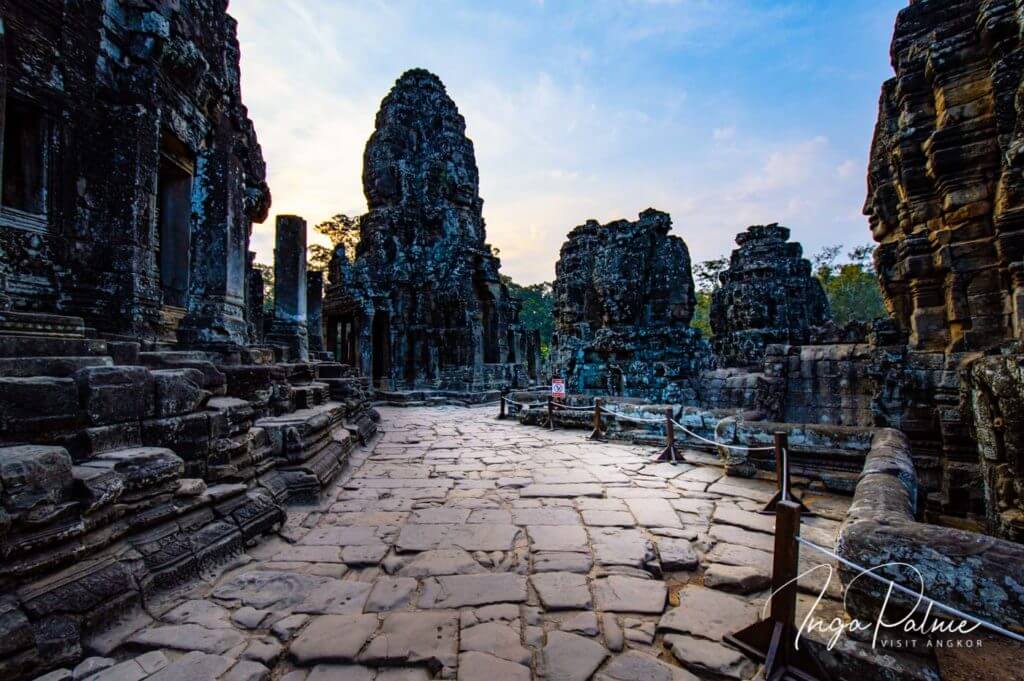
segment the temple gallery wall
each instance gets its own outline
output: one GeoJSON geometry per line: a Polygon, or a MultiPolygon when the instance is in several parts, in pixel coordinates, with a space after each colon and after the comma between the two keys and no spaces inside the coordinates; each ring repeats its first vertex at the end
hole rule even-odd
{"type": "MultiPolygon", "coordinates": [[[[775,430],[789,433],[796,471],[809,485],[856,497],[839,541],[850,556],[871,561],[896,545],[908,557],[978,548],[979,561],[947,588],[949,597],[980,608],[981,598],[961,586],[982,577],[1016,593],[987,615],[1011,626],[1024,624],[1022,565],[1024,531],[1024,239],[1021,18],[1002,1],[913,2],[899,14],[892,45],[893,78],[882,85],[864,204],[888,317],[838,326],[796,235],[780,224],[737,225],[736,245],[711,302],[709,338],[693,327],[695,288],[686,236],[700,230],[651,207],[632,220],[587,221],[568,232],[554,271],[554,337],[544,358],[539,331],[526,327],[487,238],[475,153],[463,117],[438,76],[418,68],[403,73],[382,101],[362,157],[366,206],[353,259],[338,246],[325,273],[308,269],[304,218],[275,216],[274,309],[265,312],[263,278],[249,249],[253,226],[269,219],[271,200],[263,154],[240,93],[237,29],[224,0],[70,2],[62,0],[6,0],[0,32],[0,674],[22,680],[87,656],[86,637],[114,624],[124,612],[229,564],[269,535],[286,536],[290,505],[314,502],[376,436],[381,418],[375,406],[494,403],[505,390],[527,403],[539,397],[551,376],[566,378],[570,404],[587,405],[596,396],[638,415],[671,412],[694,432],[721,443],[763,444],[775,430]]],[[[773,461],[724,452],[695,441],[737,479],[774,475],[773,461]]],[[[662,437],[657,429],[611,424],[611,435],[640,443],[662,437]]],[[[589,415],[565,413],[561,425],[587,427],[589,415]]],[[[542,407],[520,409],[523,423],[537,423],[542,407]]]]}

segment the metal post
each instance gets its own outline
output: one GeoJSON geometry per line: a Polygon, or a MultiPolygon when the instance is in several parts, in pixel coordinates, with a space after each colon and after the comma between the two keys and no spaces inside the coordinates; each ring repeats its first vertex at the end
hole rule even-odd
{"type": "Polygon", "coordinates": [[[504,420],[506,417],[506,403],[507,397],[510,392],[508,388],[502,388],[501,392],[499,414],[497,418],[500,420],[504,420]]]}
{"type": "Polygon", "coordinates": [[[811,511],[804,504],[800,498],[793,494],[791,487],[791,476],[788,443],[788,434],[778,430],[774,435],[775,466],[777,481],[777,491],[773,497],[760,512],[768,515],[775,512],[777,504],[783,500],[796,502],[803,513],[810,515],[811,511]]]}
{"type": "Polygon", "coordinates": [[[783,679],[796,679],[800,681],[813,681],[830,678],[817,659],[808,652],[808,645],[796,647],[797,630],[795,623],[798,586],[796,579],[798,573],[799,547],[797,540],[799,536],[801,505],[791,500],[783,499],[776,504],[771,606],[769,617],[724,638],[727,642],[755,661],[764,663],[763,678],[767,681],[779,681],[783,679]]]}
{"type": "Polygon", "coordinates": [[[593,431],[588,439],[602,442],[605,438],[605,435],[602,428],[601,415],[601,410],[603,402],[601,398],[595,398],[594,404],[593,423],[593,431]]]}
{"type": "Polygon", "coordinates": [[[675,433],[672,407],[665,408],[665,416],[666,422],[665,427],[667,444],[655,460],[661,462],[667,461],[675,464],[678,460],[678,452],[675,443],[675,433]]]}

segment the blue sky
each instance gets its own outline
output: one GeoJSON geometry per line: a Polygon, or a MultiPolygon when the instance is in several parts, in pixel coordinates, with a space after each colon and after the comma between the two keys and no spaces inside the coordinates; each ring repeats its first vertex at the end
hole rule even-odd
{"type": "MultiPolygon", "coordinates": [[[[735,235],[751,223],[780,222],[790,227],[809,255],[828,244],[854,245],[871,242],[862,212],[867,158],[881,83],[891,75],[888,48],[895,16],[907,0],[504,0],[232,0],[230,10],[240,23],[243,93],[267,157],[275,213],[297,213],[313,224],[337,212],[365,212],[360,176],[363,149],[380,101],[403,70],[421,66],[439,74],[467,121],[467,132],[475,143],[489,241],[500,250],[504,271],[523,284],[552,279],[560,245],[570,229],[588,219],[632,218],[649,206],[668,211],[696,262],[729,253],[735,235]]],[[[253,245],[263,263],[272,261],[273,221],[255,227],[253,245]]]]}

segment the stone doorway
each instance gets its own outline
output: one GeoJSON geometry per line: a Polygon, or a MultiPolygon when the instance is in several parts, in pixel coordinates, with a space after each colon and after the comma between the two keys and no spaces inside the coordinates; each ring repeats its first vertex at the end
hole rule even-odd
{"type": "Polygon", "coordinates": [[[389,312],[377,312],[374,316],[372,330],[372,369],[373,385],[379,386],[390,377],[390,323],[389,312]]]}
{"type": "Polygon", "coordinates": [[[163,305],[177,309],[186,307],[189,284],[192,200],[192,187],[194,171],[194,162],[180,141],[168,137],[163,140],[157,182],[157,248],[156,259],[159,268],[163,305]]]}

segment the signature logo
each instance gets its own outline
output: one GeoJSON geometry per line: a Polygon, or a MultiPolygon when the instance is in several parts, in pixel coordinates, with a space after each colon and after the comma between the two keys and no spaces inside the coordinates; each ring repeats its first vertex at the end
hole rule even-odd
{"type": "MultiPolygon", "coordinates": [[[[883,647],[916,647],[917,639],[895,640],[888,637],[880,639],[884,632],[898,632],[912,637],[916,636],[958,639],[977,630],[981,625],[972,621],[961,619],[938,618],[933,613],[934,602],[924,596],[925,588],[924,577],[918,569],[912,565],[900,562],[891,562],[859,572],[844,588],[843,605],[845,611],[851,587],[861,578],[888,568],[903,568],[913,574],[917,590],[916,601],[908,611],[908,601],[900,600],[898,608],[890,607],[895,587],[889,582],[875,620],[869,621],[853,618],[846,620],[840,617],[827,618],[817,615],[835,574],[833,565],[821,564],[804,571],[772,592],[764,606],[761,616],[766,616],[769,605],[777,593],[790,584],[822,571],[826,572],[826,578],[812,605],[799,624],[794,646],[799,649],[801,637],[813,633],[820,634],[828,639],[827,649],[832,650],[844,635],[871,633],[871,645],[874,650],[879,644],[883,647]]],[[[972,641],[967,647],[980,646],[981,641],[972,641]]]]}

